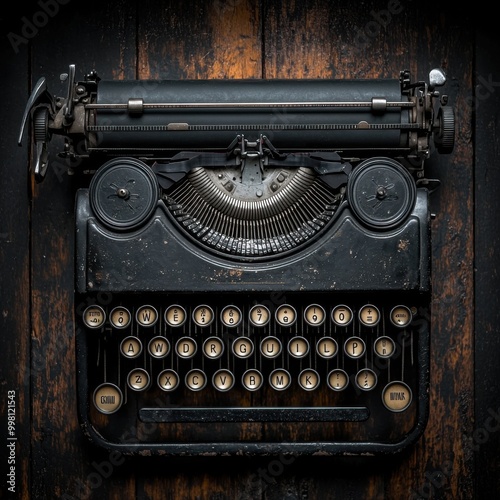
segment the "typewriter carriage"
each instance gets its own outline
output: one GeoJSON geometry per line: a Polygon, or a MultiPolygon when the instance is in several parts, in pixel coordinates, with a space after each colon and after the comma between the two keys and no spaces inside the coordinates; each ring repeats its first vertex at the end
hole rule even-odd
{"type": "MultiPolygon", "coordinates": [[[[75,81],[75,65],[70,65],[69,73],[61,75],[61,79],[68,81],[67,97],[50,95],[44,76],[38,80],[28,101],[22,121],[19,140],[20,145],[30,115],[33,123],[33,140],[37,148],[37,157],[46,156],[46,147],[54,134],[65,137],[65,148],[58,155],[76,162],[93,156],[112,157],[128,154],[149,159],[161,158],[184,150],[232,152],[239,138],[249,130],[254,144],[263,134],[272,153],[323,150],[342,152],[347,159],[352,151],[365,157],[386,155],[397,158],[411,170],[422,171],[422,164],[434,148],[441,153],[450,153],[454,146],[454,109],[446,105],[448,97],[439,93],[435,88],[445,84],[446,78],[443,70],[435,69],[429,73],[429,82],[411,82],[408,70],[401,71],[399,79],[361,80],[260,80],[102,81],[95,71],[88,73],[83,81],[75,81]]],[[[35,171],[36,180],[41,181],[44,174],[35,171]]]]}

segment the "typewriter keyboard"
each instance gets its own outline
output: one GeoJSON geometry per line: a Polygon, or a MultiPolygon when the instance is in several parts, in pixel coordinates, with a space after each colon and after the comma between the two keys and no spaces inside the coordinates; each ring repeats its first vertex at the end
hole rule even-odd
{"type": "Polygon", "coordinates": [[[363,421],[374,413],[390,415],[407,412],[415,403],[417,380],[417,338],[425,318],[417,302],[401,301],[401,297],[373,297],[338,300],[332,295],[278,295],[271,300],[267,297],[207,294],[199,297],[186,295],[144,298],[111,296],[80,307],[79,316],[86,341],[86,358],[89,384],[88,394],[95,412],[105,415],[120,414],[130,405],[136,409],[142,421],[163,422],[307,421],[363,421]]]}

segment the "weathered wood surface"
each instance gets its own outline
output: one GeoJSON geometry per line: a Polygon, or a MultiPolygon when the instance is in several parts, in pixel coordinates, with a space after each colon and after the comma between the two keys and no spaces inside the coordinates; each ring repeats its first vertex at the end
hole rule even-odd
{"type": "MultiPolygon", "coordinates": [[[[490,416],[498,413],[498,326],[499,322],[498,273],[499,229],[498,86],[500,75],[494,36],[480,23],[426,2],[371,1],[359,3],[321,0],[271,2],[254,0],[85,2],[54,2],[19,3],[12,14],[2,19],[3,72],[0,198],[2,219],[0,233],[2,362],[0,367],[2,436],[6,436],[7,391],[16,390],[16,482],[22,498],[351,498],[477,498],[500,491],[498,449],[500,424],[490,416]],[[407,67],[416,78],[425,79],[430,69],[441,65],[449,76],[447,92],[457,111],[457,137],[454,155],[434,157],[428,162],[428,176],[441,179],[441,188],[433,194],[433,286],[430,418],[424,438],[401,456],[381,459],[341,458],[245,458],[125,459],[91,447],[80,432],[76,416],[75,361],[73,322],[73,210],[75,185],[61,160],[56,160],[43,185],[34,185],[28,174],[29,147],[26,138],[21,149],[16,145],[21,116],[32,85],[43,74],[55,93],[63,93],[57,77],[73,62],[82,73],[95,68],[103,78],[330,78],[393,77],[407,67]],[[39,19],[36,31],[26,33],[25,20],[39,19]],[[25,37],[14,47],[8,32],[25,37]],[[53,5],[50,15],[39,17],[43,5],[53,5]]],[[[1,456],[2,479],[7,472],[7,457],[1,456]]]]}

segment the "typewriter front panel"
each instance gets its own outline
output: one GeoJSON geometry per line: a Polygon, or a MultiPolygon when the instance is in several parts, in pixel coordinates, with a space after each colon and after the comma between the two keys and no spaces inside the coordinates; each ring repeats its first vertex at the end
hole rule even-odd
{"type": "MultiPolygon", "coordinates": [[[[316,194],[328,202],[319,213],[300,215],[306,206],[300,197],[289,196],[284,212],[295,213],[297,231],[286,233],[288,221],[284,221],[278,234],[272,234],[276,218],[262,216],[258,226],[240,223],[238,243],[228,227],[202,236],[206,216],[191,213],[190,206],[201,206],[236,226],[237,220],[221,213],[229,209],[215,191],[209,208],[204,183],[199,191],[174,186],[150,204],[148,195],[142,209],[150,214],[140,224],[126,225],[117,204],[141,203],[117,200],[115,192],[131,184],[142,197],[140,172],[135,178],[128,160],[116,160],[96,173],[88,189],[79,190],[76,206],[77,218],[78,359],[81,373],[80,395],[82,418],[94,439],[132,452],[207,453],[372,453],[397,451],[417,439],[427,419],[428,326],[430,293],[428,189],[408,187],[406,176],[387,157],[360,165],[369,177],[368,187],[357,167],[340,187],[307,185],[308,208],[321,204],[311,198],[316,194]],[[376,195],[377,188],[393,184],[396,191],[386,210],[376,195]],[[375,212],[348,197],[356,196],[361,189],[365,199],[374,193],[375,212]],[[196,226],[194,231],[181,223],[186,220],[196,226]],[[299,230],[309,224],[310,231],[299,230]]],[[[249,207],[238,207],[248,219],[249,207]]],[[[201,176],[195,170],[193,185],[201,176]]],[[[211,228],[224,227],[214,220],[211,228]]]]}

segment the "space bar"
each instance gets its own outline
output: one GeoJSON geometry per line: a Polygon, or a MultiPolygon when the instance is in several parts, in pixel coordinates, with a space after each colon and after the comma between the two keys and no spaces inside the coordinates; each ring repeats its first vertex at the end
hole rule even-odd
{"type": "Polygon", "coordinates": [[[200,423],[214,422],[323,422],[346,421],[366,421],[370,414],[368,408],[364,407],[257,407],[249,408],[245,407],[217,408],[178,408],[140,408],[139,417],[142,422],[153,423],[196,422],[200,423]]]}

